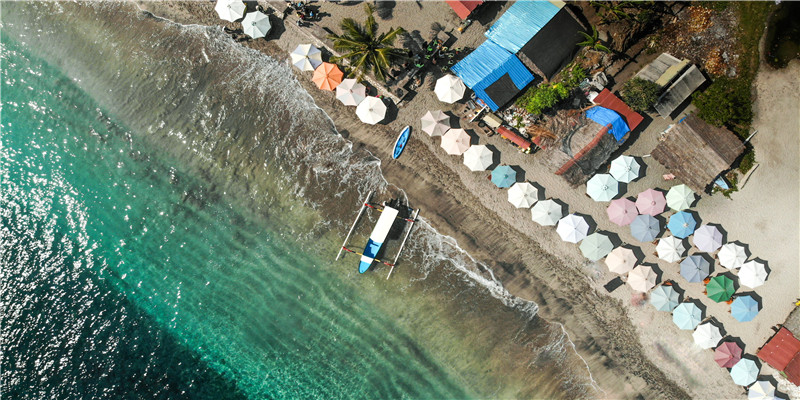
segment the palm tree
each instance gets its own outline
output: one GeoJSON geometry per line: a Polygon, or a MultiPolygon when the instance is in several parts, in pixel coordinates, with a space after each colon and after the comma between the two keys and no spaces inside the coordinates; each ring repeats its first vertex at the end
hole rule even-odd
{"type": "Polygon", "coordinates": [[[611,53],[610,49],[602,44],[599,38],[599,34],[596,27],[592,26],[592,34],[590,35],[585,32],[578,32],[583,36],[585,40],[577,44],[579,46],[585,46],[591,49],[607,53],[611,53]]]}
{"type": "Polygon", "coordinates": [[[395,60],[405,57],[405,50],[392,47],[397,36],[405,32],[403,28],[392,29],[386,33],[377,35],[377,26],[373,14],[373,7],[365,3],[365,10],[367,18],[363,26],[351,18],[346,18],[341,21],[340,26],[343,31],[342,35],[331,34],[327,37],[333,41],[335,50],[345,53],[340,56],[331,58],[335,62],[341,60],[348,60],[352,69],[351,78],[356,71],[360,74],[372,71],[376,77],[382,81],[386,80],[386,70],[392,65],[395,60]]]}

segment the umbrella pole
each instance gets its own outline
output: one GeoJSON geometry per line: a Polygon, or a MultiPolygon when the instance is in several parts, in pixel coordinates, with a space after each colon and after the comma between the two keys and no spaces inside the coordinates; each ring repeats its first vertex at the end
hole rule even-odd
{"type": "Polygon", "coordinates": [[[341,254],[345,247],[356,225],[363,213],[374,191],[370,191],[366,197],[364,201],[362,201],[360,210],[343,243],[335,259],[336,260],[340,259],[341,254]]]}
{"type": "Polygon", "coordinates": [[[393,262],[389,272],[386,279],[388,280],[391,275],[396,264],[407,240],[413,228],[414,224],[417,220],[417,216],[418,216],[420,209],[417,209],[414,215],[411,219],[411,224],[403,240],[396,256],[393,262]]]}

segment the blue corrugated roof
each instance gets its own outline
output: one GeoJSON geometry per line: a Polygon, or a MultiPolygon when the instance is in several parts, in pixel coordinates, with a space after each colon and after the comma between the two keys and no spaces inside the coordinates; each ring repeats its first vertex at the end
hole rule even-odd
{"type": "Polygon", "coordinates": [[[485,93],[485,89],[507,73],[517,89],[521,90],[534,80],[533,76],[517,57],[490,40],[487,40],[462,60],[450,69],[461,78],[465,85],[471,88],[492,110],[496,111],[502,104],[498,105],[485,93]]]}
{"type": "Polygon", "coordinates": [[[485,36],[510,52],[515,54],[556,15],[560,8],[548,1],[516,1],[495,23],[489,30],[485,32],[485,36]]]}
{"type": "Polygon", "coordinates": [[[615,111],[600,106],[596,106],[586,111],[586,117],[604,126],[611,124],[612,126],[608,132],[614,136],[615,140],[619,142],[630,129],[622,117],[615,111]]]}

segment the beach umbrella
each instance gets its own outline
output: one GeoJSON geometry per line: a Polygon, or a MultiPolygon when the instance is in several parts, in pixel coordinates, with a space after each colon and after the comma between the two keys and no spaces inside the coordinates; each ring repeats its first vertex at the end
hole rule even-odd
{"type": "Polygon", "coordinates": [[[574,243],[578,243],[586,237],[590,228],[584,217],[579,216],[575,214],[571,214],[559,219],[556,230],[563,241],[574,243]]]}
{"type": "Polygon", "coordinates": [[[485,171],[493,162],[494,153],[484,145],[472,145],[468,150],[463,153],[464,158],[463,163],[472,171],[485,171]]]}
{"type": "Polygon", "coordinates": [[[730,368],[736,364],[741,359],[742,353],[742,349],[734,342],[723,342],[720,346],[715,349],[714,359],[720,367],[726,368],[730,368]]]}
{"type": "Polygon", "coordinates": [[[356,113],[357,115],[362,122],[373,125],[379,123],[384,119],[386,111],[386,107],[382,100],[373,96],[368,96],[357,106],[356,113]]]}
{"type": "MultiPolygon", "coordinates": [[[[336,64],[323,62],[315,69],[311,80],[316,84],[319,89],[332,91],[343,81],[343,73],[336,64]]],[[[385,113],[385,106],[384,111],[385,113]]]]}
{"type": "Polygon", "coordinates": [[[587,181],[586,192],[592,199],[599,202],[612,200],[618,193],[618,182],[609,174],[597,174],[587,181]]]}
{"type": "Polygon", "coordinates": [[[693,244],[701,251],[709,253],[712,253],[721,247],[722,243],[722,234],[717,227],[706,224],[695,230],[693,237],[693,244]]]}
{"type": "Polygon", "coordinates": [[[625,274],[632,270],[637,264],[638,260],[633,250],[625,247],[617,247],[609,253],[605,260],[607,266],[609,271],[620,275],[625,274]]]}
{"type": "Polygon", "coordinates": [[[538,201],[538,188],[527,182],[515,182],[508,191],[508,201],[517,208],[529,208],[538,201]]]}
{"type": "Polygon", "coordinates": [[[730,299],[735,291],[733,280],[723,275],[712,277],[706,287],[707,296],[714,301],[719,303],[730,299]]]}
{"type": "Polygon", "coordinates": [[[709,349],[715,347],[722,339],[722,335],[718,327],[707,321],[706,323],[700,324],[693,333],[694,342],[703,349],[709,349]]]}
{"type": "Polygon", "coordinates": [[[730,373],[731,377],[736,384],[742,386],[748,386],[756,381],[760,371],[755,361],[747,358],[742,358],[731,368],[730,373]]]}
{"type": "Polygon", "coordinates": [[[695,199],[695,194],[689,187],[684,184],[680,184],[670,188],[665,198],[667,203],[668,207],[676,211],[681,211],[690,208],[695,199]]]}
{"type": "Polygon", "coordinates": [[[775,388],[772,383],[768,381],[758,380],[749,388],[748,393],[748,400],[776,400],[775,392],[775,388]]]}
{"type": "Polygon", "coordinates": [[[635,219],[638,214],[638,212],[634,202],[625,198],[619,198],[611,201],[606,211],[610,221],[620,226],[624,226],[630,224],[635,219]]]}
{"type": "Polygon", "coordinates": [[[700,322],[703,318],[702,310],[695,304],[690,302],[685,302],[678,305],[673,311],[673,323],[678,326],[682,330],[693,330],[700,322]]]}
{"type": "Polygon", "coordinates": [[[269,33],[271,26],[268,15],[257,11],[255,12],[247,13],[241,23],[244,34],[245,34],[253,38],[260,38],[264,37],[269,33]]]}
{"type": "Polygon", "coordinates": [[[450,129],[449,121],[450,117],[439,109],[435,111],[428,111],[421,119],[421,127],[424,132],[428,133],[430,137],[437,136],[441,136],[450,129]]]}
{"type": "Polygon", "coordinates": [[[663,212],[666,205],[666,201],[663,193],[652,189],[648,189],[639,194],[636,201],[637,208],[640,214],[646,214],[655,216],[663,212]]]}
{"type": "Polygon", "coordinates": [[[684,259],[680,264],[680,274],[689,282],[702,282],[709,275],[710,269],[710,265],[707,260],[699,255],[692,255],[684,259]]]}
{"type": "Polygon", "coordinates": [[[609,172],[618,182],[629,183],[639,177],[640,168],[641,168],[639,164],[634,157],[623,155],[618,157],[611,162],[609,172]]]}
{"type": "Polygon", "coordinates": [[[630,225],[630,232],[633,237],[642,242],[651,242],[655,240],[657,236],[661,233],[661,229],[659,221],[654,216],[644,214],[646,215],[638,215],[630,225]]]}
{"type": "Polygon", "coordinates": [[[735,243],[727,243],[721,247],[718,256],[720,264],[726,268],[731,269],[731,270],[741,268],[747,259],[747,255],[744,247],[735,243]]]}
{"type": "Polygon", "coordinates": [[[736,297],[731,304],[731,314],[738,322],[747,322],[753,320],[760,310],[757,301],[749,295],[736,297]]]}
{"type": "Polygon", "coordinates": [[[351,79],[344,79],[336,88],[336,98],[345,105],[350,106],[358,106],[366,97],[366,87],[355,79],[349,78],[351,79]]]}
{"type": "Polygon", "coordinates": [[[450,155],[462,155],[470,146],[471,138],[464,129],[450,129],[443,135],[440,146],[450,155]]]}
{"type": "Polygon", "coordinates": [[[650,294],[650,302],[657,310],[662,311],[671,312],[679,304],[680,296],[678,292],[671,286],[660,285],[654,289],[650,294]]]}
{"type": "Polygon", "coordinates": [[[221,19],[233,22],[243,17],[246,8],[245,4],[241,1],[237,0],[217,0],[215,7],[215,9],[221,19]]]}
{"type": "Polygon", "coordinates": [[[670,217],[667,226],[673,236],[683,239],[689,236],[694,232],[696,225],[696,221],[693,215],[684,211],[680,211],[670,217]]]}
{"type": "Polygon", "coordinates": [[[751,288],[755,288],[764,284],[768,275],[764,264],[755,260],[751,260],[743,264],[743,265],[738,274],[739,282],[743,285],[751,288]]]}
{"type": "Polygon", "coordinates": [[[434,91],[439,100],[448,103],[453,103],[463,98],[466,88],[461,78],[449,74],[437,79],[435,86],[434,91]]]}
{"type": "Polygon", "coordinates": [[[630,287],[635,291],[644,293],[646,292],[655,286],[657,276],[650,266],[639,265],[629,272],[627,282],[630,287]]]}
{"type": "Polygon", "coordinates": [[[508,188],[512,186],[516,181],[517,173],[514,169],[509,166],[505,165],[506,166],[500,166],[494,169],[491,174],[491,181],[499,188],[508,188]]]}
{"type": "Polygon", "coordinates": [[[531,208],[531,217],[533,221],[543,226],[552,226],[556,225],[563,215],[563,209],[561,205],[550,199],[547,200],[539,201],[531,208]]]}
{"type": "Polygon", "coordinates": [[[322,62],[322,53],[318,48],[311,44],[299,44],[290,55],[292,64],[302,71],[314,71],[322,62]]]}
{"type": "Polygon", "coordinates": [[[614,246],[610,239],[607,235],[597,232],[596,232],[583,239],[579,247],[584,257],[592,261],[598,261],[609,254],[613,250],[614,246]]]}
{"type": "Polygon", "coordinates": [[[663,260],[669,262],[677,262],[682,258],[685,251],[686,250],[681,239],[679,239],[673,236],[667,236],[659,240],[656,249],[658,257],[663,260]]]}

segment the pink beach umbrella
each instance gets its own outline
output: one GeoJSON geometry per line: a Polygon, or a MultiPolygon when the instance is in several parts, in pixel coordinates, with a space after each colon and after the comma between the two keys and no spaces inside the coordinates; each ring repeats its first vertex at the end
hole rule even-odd
{"type": "Polygon", "coordinates": [[[465,151],[469,149],[471,139],[464,129],[450,129],[443,135],[440,146],[449,154],[452,155],[462,155],[465,151]]]}
{"type": "Polygon", "coordinates": [[[742,353],[742,349],[734,342],[725,342],[715,349],[714,355],[714,359],[720,367],[727,368],[731,368],[741,359],[742,353]]]}
{"type": "Polygon", "coordinates": [[[640,214],[645,214],[653,216],[656,216],[660,214],[664,211],[666,204],[666,200],[664,194],[661,192],[650,188],[639,194],[635,204],[640,214]]]}
{"type": "Polygon", "coordinates": [[[638,214],[636,204],[632,201],[625,198],[617,199],[611,201],[607,209],[607,214],[610,221],[620,226],[628,225],[635,219],[638,214]]]}

